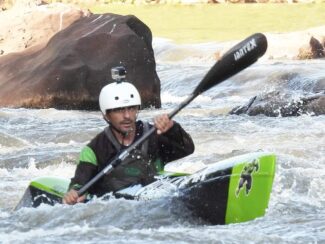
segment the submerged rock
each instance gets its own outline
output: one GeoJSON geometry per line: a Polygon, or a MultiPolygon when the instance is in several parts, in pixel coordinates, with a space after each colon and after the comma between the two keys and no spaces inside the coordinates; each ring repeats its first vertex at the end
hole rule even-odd
{"type": "Polygon", "coordinates": [[[283,116],[281,117],[294,116],[298,116],[304,114],[317,115],[321,115],[325,114],[325,92],[305,96],[297,98],[293,98],[291,94],[282,94],[278,91],[252,97],[248,103],[237,107],[231,110],[229,114],[246,114],[252,116],[263,114],[264,115],[272,117],[283,116]]]}

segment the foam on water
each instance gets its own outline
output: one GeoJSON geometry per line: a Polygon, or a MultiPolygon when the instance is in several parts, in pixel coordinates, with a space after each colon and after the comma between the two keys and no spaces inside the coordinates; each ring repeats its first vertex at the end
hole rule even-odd
{"type": "MultiPolygon", "coordinates": [[[[102,241],[117,243],[200,243],[214,243],[218,241],[228,243],[240,243],[244,240],[250,243],[321,243],[325,241],[325,157],[325,116],[304,116],[287,118],[258,116],[253,117],[229,115],[227,113],[231,108],[241,104],[257,93],[273,91],[277,88],[290,90],[297,99],[301,94],[310,92],[324,76],[324,61],[296,62],[264,62],[256,64],[199,96],[174,118],[191,134],[196,146],[195,153],[183,159],[178,160],[167,167],[175,171],[192,170],[234,156],[252,152],[265,151],[276,153],[278,159],[274,185],[268,210],[265,216],[250,222],[223,226],[208,226],[189,218],[181,212],[175,213],[168,199],[143,203],[119,199],[107,201],[97,199],[90,203],[71,206],[58,205],[53,207],[45,206],[35,209],[22,209],[13,213],[12,209],[19,200],[30,181],[36,177],[47,175],[69,178],[73,176],[78,155],[82,147],[106,126],[99,112],[69,111],[62,111],[54,109],[0,109],[0,190],[2,194],[0,201],[0,240],[8,240],[7,243],[30,243],[79,242],[94,243],[102,241]],[[295,78],[288,80],[293,72],[295,78]]],[[[214,62],[210,58],[214,48],[213,44],[179,47],[172,43],[157,43],[154,49],[158,57],[157,68],[162,90],[162,109],[158,110],[147,109],[141,112],[139,118],[151,121],[154,115],[170,111],[191,93],[214,62]],[[184,59],[167,56],[174,50],[188,54],[184,59]]]]}

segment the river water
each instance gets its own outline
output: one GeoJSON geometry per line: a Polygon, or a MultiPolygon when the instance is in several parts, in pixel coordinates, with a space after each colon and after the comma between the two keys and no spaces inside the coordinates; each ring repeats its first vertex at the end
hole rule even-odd
{"type": "MultiPolygon", "coordinates": [[[[0,188],[2,195],[0,199],[0,243],[186,243],[325,243],[325,116],[276,117],[236,115],[226,114],[234,107],[248,101],[251,96],[285,87],[290,89],[298,96],[303,93],[311,91],[314,84],[325,77],[325,60],[313,61],[272,61],[263,58],[259,62],[198,97],[175,117],[191,135],[196,145],[195,154],[166,166],[170,169],[194,171],[204,166],[222,159],[249,152],[263,151],[274,152],[277,156],[277,169],[269,206],[265,216],[249,222],[219,226],[207,225],[183,217],[172,211],[169,201],[156,200],[149,202],[138,202],[119,199],[110,201],[96,200],[88,204],[79,204],[72,207],[59,205],[53,207],[41,206],[36,209],[26,208],[12,211],[32,178],[46,175],[72,177],[79,151],[90,139],[104,128],[105,124],[99,112],[69,111],[50,109],[16,109],[0,108],[0,188]],[[282,80],[277,78],[293,72],[298,73],[293,80],[282,80]]],[[[158,74],[161,80],[162,96],[162,109],[141,111],[139,118],[150,121],[154,115],[171,110],[190,94],[208,70],[215,62],[212,54],[217,44],[176,45],[166,40],[154,39],[154,45],[158,74]]]]}

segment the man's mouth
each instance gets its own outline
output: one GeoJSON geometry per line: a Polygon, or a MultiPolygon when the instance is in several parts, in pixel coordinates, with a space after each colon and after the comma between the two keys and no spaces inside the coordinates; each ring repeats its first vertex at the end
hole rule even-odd
{"type": "Polygon", "coordinates": [[[132,124],[132,121],[122,121],[121,124],[124,125],[128,125],[132,124]]]}
{"type": "Polygon", "coordinates": [[[128,127],[132,126],[132,121],[122,121],[120,124],[121,126],[125,128],[125,127],[130,128],[128,127]]]}

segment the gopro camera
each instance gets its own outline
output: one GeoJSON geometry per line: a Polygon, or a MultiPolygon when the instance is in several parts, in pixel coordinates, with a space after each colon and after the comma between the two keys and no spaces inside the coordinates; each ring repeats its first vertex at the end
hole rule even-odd
{"type": "Polygon", "coordinates": [[[120,82],[118,81],[123,81],[126,77],[126,71],[125,67],[121,66],[117,66],[119,67],[114,67],[111,69],[111,73],[112,79],[117,81],[120,82]]]}

